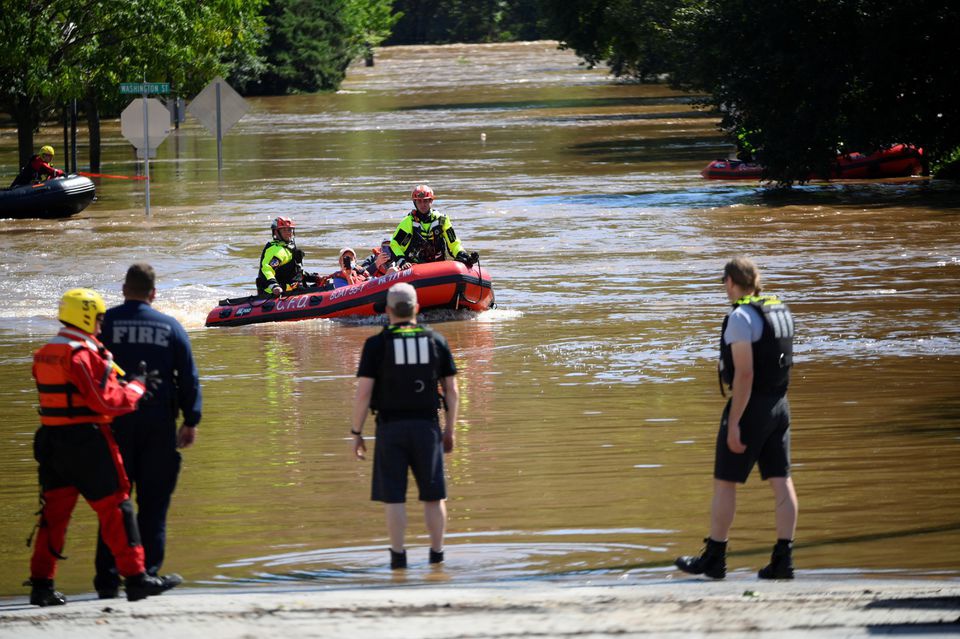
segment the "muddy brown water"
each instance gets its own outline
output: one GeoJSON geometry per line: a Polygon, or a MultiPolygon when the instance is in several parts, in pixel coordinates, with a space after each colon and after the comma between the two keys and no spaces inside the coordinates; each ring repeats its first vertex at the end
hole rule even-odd
{"type": "MultiPolygon", "coordinates": [[[[795,478],[800,500],[797,566],[807,571],[956,576],[960,554],[960,398],[960,226],[958,192],[923,180],[814,184],[776,198],[753,184],[705,182],[698,173],[709,160],[727,153],[712,120],[690,107],[691,97],[660,86],[620,84],[549,43],[385,49],[374,68],[354,67],[338,94],[251,99],[251,112],[224,138],[225,168],[218,178],[215,141],[193,119],[164,142],[151,166],[153,216],[143,216],[143,182],[100,180],[97,201],[73,220],[0,220],[0,363],[0,522],[0,595],[23,594],[37,494],[31,443],[36,421],[30,354],[56,330],[55,307],[63,290],[92,285],[116,303],[124,270],[134,259],[151,261],[160,275],[159,307],[187,325],[203,380],[204,416],[197,445],[184,453],[185,464],[171,514],[166,568],[198,584],[301,581],[317,586],[507,579],[660,579],[674,555],[697,550],[707,529],[714,438],[722,404],[714,369],[719,326],[727,307],[718,276],[727,257],[745,251],[761,263],[767,289],[790,302],[800,327],[793,388],[795,478]],[[309,270],[332,270],[342,245],[364,251],[389,234],[408,207],[409,190],[417,182],[430,182],[469,250],[478,250],[494,278],[498,309],[477,316],[440,313],[426,318],[450,339],[459,365],[463,401],[458,448],[448,459],[450,487],[448,561],[442,571],[428,570],[420,509],[410,501],[411,569],[404,578],[389,574],[381,507],[369,501],[370,464],[351,460],[347,432],[359,348],[376,323],[322,320],[226,329],[204,329],[204,317],[218,299],[248,292],[272,216],[293,216],[309,270]]],[[[755,475],[742,491],[731,541],[731,569],[759,568],[774,536],[770,489],[755,475]]],[[[70,593],[89,592],[96,520],[82,503],[75,513],[57,583],[70,593]]],[[[104,173],[135,174],[138,166],[115,121],[105,124],[104,173]]],[[[12,178],[16,158],[15,131],[0,136],[0,166],[12,178]]],[[[57,129],[44,129],[37,142],[63,139],[57,129]]]]}

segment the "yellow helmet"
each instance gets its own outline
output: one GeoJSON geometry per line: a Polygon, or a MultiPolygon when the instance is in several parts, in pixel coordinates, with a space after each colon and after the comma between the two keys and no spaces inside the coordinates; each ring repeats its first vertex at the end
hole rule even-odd
{"type": "Polygon", "coordinates": [[[91,289],[83,288],[75,288],[66,292],[60,301],[58,319],[62,322],[80,329],[90,334],[95,334],[97,316],[103,315],[106,311],[106,306],[101,296],[91,289]]]}
{"type": "Polygon", "coordinates": [[[52,158],[55,154],[54,149],[51,145],[46,145],[42,147],[41,146],[40,153],[42,155],[46,154],[51,156],[52,158]]]}

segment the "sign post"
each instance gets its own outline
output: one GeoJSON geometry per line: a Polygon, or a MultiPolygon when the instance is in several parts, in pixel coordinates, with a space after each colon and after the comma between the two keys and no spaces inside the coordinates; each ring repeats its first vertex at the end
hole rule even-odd
{"type": "Polygon", "coordinates": [[[170,92],[169,83],[144,83],[120,83],[120,94],[141,94],[141,98],[133,101],[121,114],[121,133],[143,154],[145,178],[145,203],[146,215],[150,217],[150,183],[149,160],[151,153],[165,139],[169,132],[169,115],[162,103],[155,99],[148,99],[148,93],[165,94],[170,92]],[[142,122],[136,111],[142,108],[142,122]],[[151,113],[154,124],[151,129],[151,113]],[[152,137],[154,144],[150,145],[152,137]]]}
{"type": "Polygon", "coordinates": [[[208,131],[217,137],[218,175],[222,170],[223,163],[222,152],[222,138],[243,116],[249,108],[245,100],[220,76],[213,80],[193,99],[188,107],[188,111],[193,115],[198,118],[208,131]]]}

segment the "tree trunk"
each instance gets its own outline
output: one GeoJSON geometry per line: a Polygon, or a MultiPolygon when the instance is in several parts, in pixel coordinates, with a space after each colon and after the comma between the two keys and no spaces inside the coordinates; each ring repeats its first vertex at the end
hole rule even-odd
{"type": "Polygon", "coordinates": [[[38,123],[38,114],[33,105],[28,99],[22,97],[18,99],[15,111],[13,115],[17,124],[18,132],[18,147],[20,163],[19,166],[22,167],[27,163],[34,153],[34,133],[38,123]]]}
{"type": "Polygon", "coordinates": [[[85,109],[88,127],[90,172],[99,173],[101,169],[101,140],[100,121],[98,104],[95,97],[89,97],[86,101],[85,109]]]}

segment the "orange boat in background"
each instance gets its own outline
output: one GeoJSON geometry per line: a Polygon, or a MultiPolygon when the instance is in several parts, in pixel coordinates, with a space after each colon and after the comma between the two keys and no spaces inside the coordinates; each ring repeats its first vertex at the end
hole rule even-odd
{"type": "Polygon", "coordinates": [[[267,322],[351,316],[373,316],[384,312],[387,291],[394,283],[407,282],[416,287],[421,311],[439,308],[485,311],[494,305],[494,295],[489,272],[478,265],[470,267],[454,260],[415,265],[411,268],[368,280],[359,284],[328,290],[313,287],[292,291],[277,298],[258,296],[221,300],[208,314],[206,326],[235,326],[267,322]]]}
{"type": "MultiPolygon", "coordinates": [[[[867,155],[856,152],[839,156],[830,174],[826,177],[821,175],[811,176],[807,179],[871,179],[917,175],[922,172],[922,149],[909,145],[899,144],[890,148],[867,155]]],[[[735,160],[718,159],[710,162],[701,174],[705,179],[723,180],[762,179],[763,165],[735,160]]]]}

